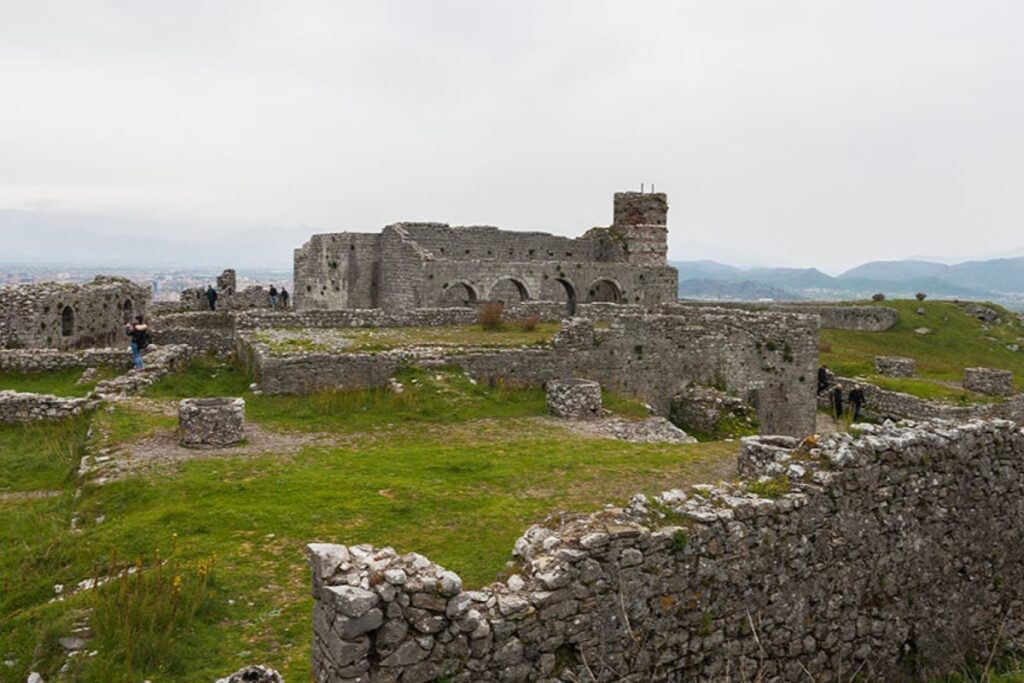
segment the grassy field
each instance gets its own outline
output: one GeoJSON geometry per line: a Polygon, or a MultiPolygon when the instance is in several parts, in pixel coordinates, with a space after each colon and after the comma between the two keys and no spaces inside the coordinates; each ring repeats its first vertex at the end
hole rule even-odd
{"type": "Polygon", "coordinates": [[[389,328],[357,328],[330,330],[285,329],[257,333],[257,338],[269,345],[272,353],[281,354],[302,351],[361,352],[382,351],[411,345],[430,346],[468,346],[484,348],[499,348],[548,343],[560,329],[560,324],[555,322],[541,322],[528,331],[515,321],[509,321],[500,330],[489,330],[477,325],[461,325],[389,328]]]}
{"type": "Polygon", "coordinates": [[[84,371],[80,368],[69,368],[62,370],[46,373],[35,373],[25,374],[0,372],[0,390],[6,389],[24,392],[48,394],[66,397],[79,397],[86,396],[100,380],[112,378],[120,373],[110,368],[99,368],[95,377],[90,381],[80,385],[76,383],[84,371]]]}
{"type": "MultiPolygon", "coordinates": [[[[402,552],[416,550],[462,575],[468,587],[486,584],[502,574],[515,539],[529,525],[560,509],[590,510],[642,491],[651,493],[690,482],[712,482],[733,476],[736,444],[640,445],[575,436],[543,420],[544,398],[538,389],[475,385],[456,370],[402,373],[403,394],[370,391],[319,395],[308,399],[247,395],[248,378],[232,366],[202,358],[187,371],[160,382],[138,406],[129,402],[91,415],[93,435],[87,442],[87,420],[32,427],[33,433],[0,433],[1,443],[51,444],[38,452],[44,465],[34,471],[29,445],[4,461],[9,491],[45,488],[57,494],[39,499],[0,499],[0,655],[17,663],[0,673],[16,672],[21,681],[31,668],[50,677],[65,661],[57,639],[67,635],[81,610],[89,610],[95,655],[73,659],[75,681],[211,681],[247,662],[264,662],[281,670],[287,681],[308,679],[311,600],[303,547],[312,541],[390,545],[402,552]],[[206,458],[181,463],[156,476],[128,478],[100,486],[68,477],[73,459],[85,448],[130,452],[136,439],[173,428],[173,419],[152,412],[153,405],[194,394],[246,394],[250,421],[281,435],[316,433],[322,440],[288,455],[206,458]],[[79,581],[96,576],[114,579],[97,591],[84,591],[54,602],[54,584],[63,584],[65,596],[79,581]]],[[[643,407],[627,399],[609,397],[609,404],[625,414],[643,415],[643,407]]]]}
{"type": "Polygon", "coordinates": [[[925,302],[894,300],[874,304],[898,309],[900,317],[898,324],[886,332],[873,332],[838,330],[821,330],[820,360],[840,375],[864,377],[884,388],[908,393],[922,397],[961,403],[994,400],[990,397],[963,390],[959,385],[965,367],[983,366],[1013,371],[1018,389],[1024,390],[1024,351],[1007,348],[1013,345],[1024,347],[1024,327],[1015,315],[997,306],[991,307],[1001,312],[1002,324],[986,324],[966,314],[961,305],[946,301],[925,302]],[[893,355],[914,358],[917,362],[917,377],[910,379],[885,378],[874,374],[874,359],[875,355],[893,355]],[[920,334],[914,331],[923,327],[932,331],[927,334],[920,334]],[[924,308],[924,315],[916,314],[918,308],[924,308]]]}

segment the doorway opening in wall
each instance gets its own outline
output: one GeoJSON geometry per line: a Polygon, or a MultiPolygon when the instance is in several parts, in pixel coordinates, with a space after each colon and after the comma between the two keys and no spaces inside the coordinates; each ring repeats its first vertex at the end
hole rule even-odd
{"type": "Polygon", "coordinates": [[[577,297],[576,288],[571,282],[563,278],[557,278],[545,282],[543,297],[544,301],[552,301],[564,303],[566,315],[570,317],[576,315],[577,297]]]}
{"type": "Polygon", "coordinates": [[[444,290],[441,300],[442,307],[468,307],[479,299],[476,292],[472,287],[465,283],[460,282],[456,282],[448,285],[444,290]]]}
{"type": "Polygon", "coordinates": [[[132,322],[134,309],[133,303],[130,299],[126,299],[122,307],[123,315],[123,321],[126,325],[132,322]]]}
{"type": "Polygon", "coordinates": [[[61,316],[61,330],[62,336],[67,337],[74,335],[75,329],[75,316],[74,311],[71,306],[66,306],[62,309],[61,316]]]}
{"type": "Polygon", "coordinates": [[[599,279],[592,282],[588,289],[588,301],[593,302],[603,302],[620,303],[622,300],[622,292],[620,287],[614,281],[607,279],[599,279]]]}
{"type": "Polygon", "coordinates": [[[529,294],[524,283],[514,278],[506,278],[498,281],[492,286],[488,296],[488,300],[501,302],[505,304],[512,304],[528,300],[529,294]]]}

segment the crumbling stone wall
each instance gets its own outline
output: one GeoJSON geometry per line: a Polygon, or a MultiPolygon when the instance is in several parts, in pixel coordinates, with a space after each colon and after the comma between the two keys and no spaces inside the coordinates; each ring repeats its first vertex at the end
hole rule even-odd
{"type": "Polygon", "coordinates": [[[67,398],[44,394],[28,393],[5,390],[0,390],[0,423],[25,423],[44,420],[59,420],[81,414],[95,405],[95,401],[87,398],[67,398]]]}
{"type": "Polygon", "coordinates": [[[1004,370],[989,368],[975,367],[977,368],[966,368],[964,372],[963,383],[964,388],[986,394],[1000,396],[1009,396],[1015,392],[1012,372],[1004,370]]]}
{"type": "Polygon", "coordinates": [[[38,373],[73,368],[85,368],[108,367],[127,369],[132,365],[131,356],[126,344],[125,349],[90,349],[79,351],[59,351],[48,349],[24,349],[12,350],[0,349],[0,371],[18,373],[38,373]]]}
{"type": "Polygon", "coordinates": [[[958,669],[967,653],[986,654],[997,636],[1010,640],[1024,634],[1020,607],[1024,590],[1024,433],[1011,423],[998,421],[963,424],[937,423],[886,428],[866,426],[859,438],[839,433],[818,446],[774,437],[744,440],[740,469],[753,479],[728,486],[665,492],[654,504],[638,494],[627,508],[577,516],[562,514],[544,526],[531,527],[514,546],[519,564],[510,579],[467,591],[458,576],[415,553],[400,555],[390,548],[310,544],[314,599],[313,675],[317,683],[522,681],[847,680],[855,673],[867,680],[925,680],[958,669]]]}
{"type": "Polygon", "coordinates": [[[424,366],[455,364],[479,380],[503,379],[538,386],[553,378],[579,377],[594,380],[610,390],[647,401],[660,415],[668,415],[671,398],[691,383],[719,386],[751,404],[764,431],[804,436],[814,431],[815,375],[817,364],[817,319],[811,316],[692,308],[681,315],[625,315],[610,319],[609,329],[595,329],[591,322],[577,318],[562,330],[551,345],[506,350],[405,348],[375,353],[302,353],[275,355],[253,335],[239,335],[239,357],[249,364],[260,387],[266,393],[302,394],[319,389],[356,389],[382,387],[404,363],[424,366]]]}
{"type": "Polygon", "coordinates": [[[819,315],[822,329],[837,329],[882,332],[890,329],[899,322],[899,313],[897,309],[888,307],[829,304],[822,302],[707,302],[696,300],[686,300],[676,303],[670,303],[661,307],[662,312],[671,313],[674,307],[712,307],[735,308],[745,310],[790,312],[819,315]]]}
{"type": "Polygon", "coordinates": [[[88,284],[39,283],[0,288],[0,348],[46,348],[62,350],[108,346],[124,341],[124,325],[136,315],[145,313],[151,299],[151,290],[124,278],[108,276],[98,276],[88,284]]]}
{"type": "Polygon", "coordinates": [[[916,361],[910,358],[895,356],[876,356],[874,362],[875,372],[881,375],[892,377],[913,377],[916,373],[916,361]]]}
{"type": "Polygon", "coordinates": [[[535,232],[509,232],[490,226],[451,227],[441,223],[399,223],[387,226],[380,234],[346,233],[315,235],[294,254],[295,307],[299,309],[382,308],[390,311],[449,306],[486,300],[501,300],[509,304],[527,300],[555,300],[570,308],[577,303],[600,301],[637,304],[650,311],[662,302],[676,300],[677,271],[667,266],[667,200],[664,194],[616,193],[613,223],[609,228],[596,228],[575,239],[535,232]]]}
{"type": "Polygon", "coordinates": [[[1024,394],[1018,394],[1002,402],[960,405],[924,399],[906,393],[886,390],[860,379],[831,375],[827,390],[818,395],[818,407],[831,411],[831,390],[837,382],[844,387],[844,400],[848,400],[849,390],[858,385],[862,388],[865,398],[861,412],[864,417],[877,420],[896,419],[904,418],[914,420],[942,419],[966,421],[974,419],[1003,419],[1024,423],[1024,394]]]}

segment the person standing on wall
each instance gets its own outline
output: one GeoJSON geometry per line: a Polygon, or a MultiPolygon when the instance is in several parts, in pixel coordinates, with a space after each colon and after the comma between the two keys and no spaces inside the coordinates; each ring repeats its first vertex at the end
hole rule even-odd
{"type": "Polygon", "coordinates": [[[141,371],[144,367],[141,352],[150,344],[150,338],[148,327],[145,323],[142,315],[137,315],[134,323],[130,323],[126,325],[125,333],[131,338],[131,349],[134,368],[141,371]]]}
{"type": "Polygon", "coordinates": [[[829,372],[826,364],[818,368],[817,381],[817,393],[820,394],[827,388],[829,381],[829,372]]]}
{"type": "Polygon", "coordinates": [[[218,296],[217,292],[211,284],[206,291],[206,297],[208,301],[209,306],[209,310],[213,311],[215,309],[218,296]]]}
{"type": "Polygon", "coordinates": [[[271,284],[269,290],[269,299],[271,308],[276,308],[278,301],[278,291],[275,286],[276,285],[271,284]]]}
{"type": "Polygon", "coordinates": [[[280,291],[280,296],[282,308],[287,309],[289,306],[289,300],[290,296],[286,288],[282,287],[280,291]]]}

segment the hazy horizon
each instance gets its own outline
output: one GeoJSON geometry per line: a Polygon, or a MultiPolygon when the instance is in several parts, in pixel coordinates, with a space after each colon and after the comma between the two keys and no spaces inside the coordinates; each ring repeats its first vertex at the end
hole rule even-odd
{"type": "Polygon", "coordinates": [[[944,262],[1021,252],[1024,90],[1020,86],[1024,47],[1017,37],[1024,6],[1014,2],[933,0],[764,3],[736,0],[714,2],[560,3],[494,1],[241,3],[0,2],[6,19],[0,26],[0,75],[9,92],[0,115],[0,224],[5,262],[73,259],[77,262],[286,267],[293,249],[315,232],[372,231],[401,220],[426,220],[575,235],[610,222],[612,193],[652,184],[669,195],[670,259],[711,259],[736,265],[814,267],[835,274],[865,262],[939,253],[944,262]]]}

